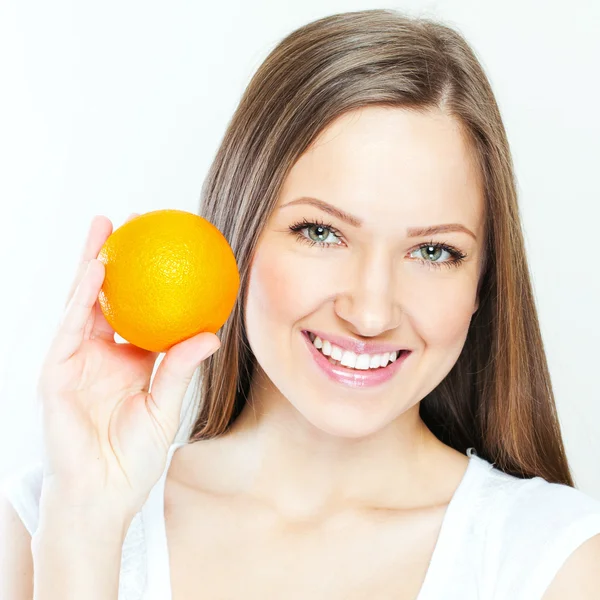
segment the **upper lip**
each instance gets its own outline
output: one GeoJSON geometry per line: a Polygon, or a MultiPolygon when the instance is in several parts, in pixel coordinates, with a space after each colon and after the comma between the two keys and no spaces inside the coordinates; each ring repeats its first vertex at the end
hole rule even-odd
{"type": "Polygon", "coordinates": [[[369,342],[355,339],[311,329],[312,330],[304,330],[308,333],[312,333],[319,337],[323,340],[327,340],[345,350],[351,351],[358,355],[363,354],[369,354],[371,355],[410,349],[404,348],[398,344],[379,342],[369,342]]]}

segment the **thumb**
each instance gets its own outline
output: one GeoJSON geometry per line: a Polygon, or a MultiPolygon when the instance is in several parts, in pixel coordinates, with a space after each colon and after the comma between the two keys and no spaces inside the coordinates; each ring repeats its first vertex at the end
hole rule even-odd
{"type": "Polygon", "coordinates": [[[182,402],[188,387],[199,364],[220,348],[220,340],[216,335],[209,332],[203,332],[171,347],[166,353],[157,370],[152,384],[151,395],[155,404],[161,413],[173,419],[176,429],[179,425],[179,421],[182,402]]]}

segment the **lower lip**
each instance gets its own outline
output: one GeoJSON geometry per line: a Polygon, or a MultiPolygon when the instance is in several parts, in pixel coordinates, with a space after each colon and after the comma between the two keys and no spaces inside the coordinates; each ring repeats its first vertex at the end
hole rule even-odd
{"type": "Polygon", "coordinates": [[[379,385],[391,379],[400,369],[404,361],[411,353],[410,351],[402,351],[394,362],[389,364],[383,368],[364,370],[351,369],[341,365],[334,365],[330,363],[327,357],[318,351],[310,339],[309,334],[303,331],[302,334],[306,341],[310,352],[316,363],[329,378],[336,382],[344,384],[351,387],[370,387],[379,385]]]}

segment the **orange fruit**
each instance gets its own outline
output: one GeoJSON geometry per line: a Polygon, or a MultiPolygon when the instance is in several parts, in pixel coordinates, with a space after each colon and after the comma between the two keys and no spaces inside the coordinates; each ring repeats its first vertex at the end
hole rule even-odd
{"type": "Polygon", "coordinates": [[[98,258],[105,266],[105,277],[98,299],[102,312],[117,334],[133,345],[154,352],[166,352],[171,346],[202,332],[216,333],[223,325],[232,311],[238,292],[240,279],[234,254],[225,237],[212,223],[196,214],[180,210],[168,209],[150,212],[137,216],[112,232],[101,249],[98,258]]]}

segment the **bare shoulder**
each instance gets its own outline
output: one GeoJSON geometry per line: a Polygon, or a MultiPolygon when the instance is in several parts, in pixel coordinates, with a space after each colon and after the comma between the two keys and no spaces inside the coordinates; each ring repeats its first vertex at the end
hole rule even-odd
{"type": "Polygon", "coordinates": [[[242,474],[246,471],[247,454],[239,442],[231,436],[222,435],[218,437],[190,442],[175,450],[167,476],[167,486],[173,488],[186,488],[205,492],[232,493],[239,490],[243,480],[242,474]]]}
{"type": "Polygon", "coordinates": [[[466,455],[443,443],[435,440],[433,444],[433,448],[429,454],[429,458],[421,469],[425,476],[428,480],[437,482],[439,501],[445,503],[449,502],[464,478],[471,459],[466,455]]]}
{"type": "Polygon", "coordinates": [[[31,552],[31,537],[14,508],[6,496],[4,492],[0,491],[0,598],[9,598],[13,600],[30,600],[33,596],[33,562],[31,552]]]}
{"type": "Polygon", "coordinates": [[[542,600],[562,600],[567,597],[571,600],[597,600],[600,587],[600,571],[598,567],[600,563],[600,533],[587,540],[578,547],[568,558],[559,570],[546,591],[542,600]]]}

